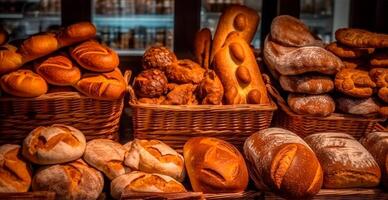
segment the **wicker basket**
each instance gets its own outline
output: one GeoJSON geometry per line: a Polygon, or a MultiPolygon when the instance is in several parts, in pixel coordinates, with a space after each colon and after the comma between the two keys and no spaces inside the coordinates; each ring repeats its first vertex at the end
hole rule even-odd
{"type": "MultiPolygon", "coordinates": [[[[356,188],[354,189],[321,189],[319,193],[315,196],[314,195],[313,200],[353,200],[360,199],[387,200],[388,198],[388,193],[384,192],[383,190],[377,189],[368,189],[356,188]]],[[[267,200],[284,200],[284,199],[272,193],[267,193],[267,191],[264,195],[264,199],[267,200]]]]}
{"type": "MultiPolygon", "coordinates": [[[[104,138],[118,140],[118,136],[120,117],[123,109],[124,99],[114,101],[100,100],[96,100],[76,92],[56,92],[50,93],[34,98],[0,97],[0,144],[11,143],[20,143],[32,130],[38,126],[46,126],[54,124],[64,124],[72,126],[82,131],[88,140],[96,138],[104,138]]],[[[130,76],[130,70],[125,73],[126,79],[130,76]]]]}
{"type": "Polygon", "coordinates": [[[238,193],[230,193],[208,194],[203,194],[200,192],[194,192],[172,193],[136,193],[130,192],[124,193],[121,197],[122,200],[126,199],[128,200],[133,199],[137,199],[170,200],[200,200],[204,199],[211,200],[225,200],[229,199],[240,200],[260,200],[264,197],[263,193],[256,191],[244,191],[246,192],[238,193]]]}
{"type": "Polygon", "coordinates": [[[33,200],[55,200],[55,193],[53,192],[48,192],[42,191],[40,192],[21,192],[9,193],[0,193],[0,199],[9,200],[26,200],[24,199],[33,200]]]}

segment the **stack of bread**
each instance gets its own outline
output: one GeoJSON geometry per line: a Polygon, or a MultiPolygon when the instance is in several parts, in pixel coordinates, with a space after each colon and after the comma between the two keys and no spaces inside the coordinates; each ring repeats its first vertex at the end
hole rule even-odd
{"type": "Polygon", "coordinates": [[[0,75],[2,75],[0,82],[1,89],[8,94],[19,97],[37,97],[46,93],[51,89],[54,91],[66,91],[70,89],[63,86],[71,86],[75,88],[80,92],[92,98],[106,100],[114,100],[122,97],[126,88],[126,84],[120,70],[118,69],[119,61],[118,55],[110,48],[90,39],[95,38],[96,30],[94,25],[88,22],[82,22],[68,26],[62,29],[57,32],[43,33],[38,34],[26,39],[19,45],[15,46],[8,44],[0,46],[0,75]],[[65,88],[58,89],[57,86],[65,88]]]}
{"type": "Polygon", "coordinates": [[[265,40],[264,49],[264,61],[275,78],[279,80],[281,86],[286,92],[290,92],[287,100],[290,107],[295,113],[316,116],[327,116],[334,112],[335,108],[335,103],[332,97],[328,93],[334,89],[333,77],[343,66],[341,60],[336,56],[323,48],[323,43],[314,36],[309,30],[307,26],[297,19],[290,16],[284,15],[276,17],[272,22],[270,33],[265,40]]]}

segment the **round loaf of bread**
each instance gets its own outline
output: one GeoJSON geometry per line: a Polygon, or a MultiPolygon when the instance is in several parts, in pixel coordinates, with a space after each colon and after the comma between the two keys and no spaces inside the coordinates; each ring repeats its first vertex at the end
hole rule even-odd
{"type": "Polygon", "coordinates": [[[55,36],[56,35],[49,33],[51,34],[44,34],[32,36],[28,39],[24,40],[21,46],[18,50],[21,55],[22,53],[23,63],[24,63],[28,62],[37,58],[40,57],[47,55],[55,51],[59,48],[58,42],[55,36]]]}
{"type": "Polygon", "coordinates": [[[116,52],[111,49],[110,48],[95,41],[91,40],[92,41],[87,41],[82,43],[71,50],[71,55],[77,62],[80,65],[85,69],[97,72],[109,72],[114,70],[119,64],[119,58],[116,52]]]}
{"type": "Polygon", "coordinates": [[[334,83],[332,79],[328,76],[310,75],[288,76],[282,76],[284,75],[280,76],[279,81],[281,86],[285,91],[298,93],[313,94],[322,94],[327,93],[333,90],[334,88],[334,83]]]}
{"type": "Polygon", "coordinates": [[[144,69],[148,69],[155,68],[164,71],[166,67],[177,61],[177,58],[175,54],[167,48],[165,47],[158,47],[154,46],[147,49],[143,55],[142,60],[142,65],[144,69]]]}
{"type": "Polygon", "coordinates": [[[27,192],[31,184],[31,172],[30,167],[24,160],[19,157],[20,146],[12,144],[6,144],[0,146],[0,193],[19,192],[27,192]]]}
{"type": "Polygon", "coordinates": [[[177,83],[187,83],[198,84],[203,80],[205,71],[200,65],[188,59],[183,59],[185,60],[180,60],[171,64],[171,65],[167,66],[165,71],[166,73],[167,78],[171,81],[177,83]]]}
{"type": "Polygon", "coordinates": [[[92,23],[88,22],[80,22],[71,25],[67,27],[57,35],[58,40],[61,47],[68,46],[69,46],[77,42],[80,42],[89,39],[94,36],[96,35],[96,28],[92,23]]]}
{"type": "Polygon", "coordinates": [[[83,158],[88,164],[94,167],[102,172],[111,180],[125,173],[130,171],[130,169],[124,166],[124,157],[127,151],[121,144],[111,140],[105,139],[95,139],[88,142],[86,148],[83,158]]]}
{"type": "Polygon", "coordinates": [[[17,69],[22,66],[22,55],[16,52],[17,48],[11,45],[7,45],[9,44],[1,46],[0,47],[0,75],[6,73],[11,72],[17,69]]]}
{"type": "Polygon", "coordinates": [[[32,191],[50,191],[56,193],[56,199],[64,200],[67,199],[75,199],[94,200],[98,198],[102,191],[104,183],[103,177],[101,173],[88,165],[80,159],[79,160],[72,162],[64,164],[60,164],[43,167],[37,171],[33,179],[32,186],[32,191]]]}
{"type": "Polygon", "coordinates": [[[310,198],[319,192],[322,185],[323,177],[323,173],[319,162],[315,154],[305,142],[299,137],[293,133],[287,130],[279,128],[269,128],[253,134],[245,141],[244,147],[244,151],[250,171],[250,175],[258,189],[265,191],[270,190],[288,199],[301,199],[310,198]]]}
{"type": "Polygon", "coordinates": [[[111,193],[112,197],[116,199],[120,199],[121,195],[126,191],[135,192],[140,192],[163,193],[187,192],[183,185],[174,179],[168,176],[153,173],[153,174],[137,171],[135,171],[130,173],[124,174],[114,179],[111,183],[111,193]]]}
{"type": "Polygon", "coordinates": [[[39,75],[35,73],[30,70],[23,70],[21,69],[14,72],[9,73],[2,76],[0,82],[1,88],[7,93],[15,96],[22,97],[36,97],[44,94],[47,92],[48,88],[46,81],[39,75]]]}
{"type": "Polygon", "coordinates": [[[72,127],[61,124],[56,124],[46,127],[42,126],[35,128],[25,139],[23,143],[23,156],[32,162],[36,164],[44,165],[49,164],[56,164],[63,163],[75,160],[81,157],[85,150],[86,145],[86,141],[85,137],[81,131],[72,127]]]}
{"type": "Polygon", "coordinates": [[[184,164],[184,160],[183,156],[178,153],[173,149],[164,143],[158,140],[140,140],[136,139],[124,145],[124,147],[129,150],[125,157],[124,164],[132,169],[137,171],[141,171],[151,173],[156,173],[166,175],[171,177],[179,181],[183,181],[185,175],[184,164]]]}
{"type": "Polygon", "coordinates": [[[249,178],[246,164],[242,155],[233,145],[225,141],[219,139],[207,137],[193,137],[186,142],[183,149],[186,168],[194,192],[213,193],[227,193],[240,192],[244,191],[247,186],[249,178]]]}
{"type": "Polygon", "coordinates": [[[345,113],[351,114],[364,115],[376,113],[380,110],[380,108],[372,98],[361,99],[349,97],[341,97],[337,99],[336,100],[338,109],[345,113]]]}
{"type": "Polygon", "coordinates": [[[380,168],[370,153],[356,140],[350,135],[343,133],[318,133],[305,137],[304,139],[315,152],[322,166],[324,172],[323,187],[326,188],[345,188],[368,187],[374,187],[379,184],[381,175],[380,168]]]}
{"type": "Polygon", "coordinates": [[[154,98],[159,97],[164,94],[166,94],[168,81],[166,76],[165,75],[161,70],[157,69],[150,69],[142,71],[139,75],[135,76],[134,83],[134,88],[137,97],[148,98],[154,98]]]}
{"type": "Polygon", "coordinates": [[[297,94],[293,93],[288,95],[288,104],[293,112],[297,113],[298,114],[316,116],[327,116],[334,112],[335,110],[335,103],[331,96],[326,94],[318,95],[313,95],[297,94]]]}
{"type": "Polygon", "coordinates": [[[40,75],[49,83],[54,85],[63,86],[70,86],[75,84],[81,77],[81,73],[79,68],[67,57],[63,55],[59,55],[57,56],[49,57],[42,62],[38,64],[35,65],[35,71],[40,75]]]}

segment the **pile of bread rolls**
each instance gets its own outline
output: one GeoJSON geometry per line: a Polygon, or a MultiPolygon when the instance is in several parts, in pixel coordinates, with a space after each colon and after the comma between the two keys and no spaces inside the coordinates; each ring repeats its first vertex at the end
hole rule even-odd
{"type": "Polygon", "coordinates": [[[111,49],[91,39],[95,37],[96,29],[93,24],[86,22],[81,22],[69,26],[62,29],[57,32],[41,33],[30,37],[22,41],[20,45],[14,46],[10,44],[5,44],[0,47],[0,73],[1,77],[0,82],[1,89],[8,94],[19,97],[37,97],[47,93],[51,89],[54,91],[69,91],[65,86],[71,86],[75,88],[80,92],[92,98],[104,100],[111,100],[120,99],[124,94],[126,87],[126,83],[118,67],[119,63],[118,55],[111,49]],[[63,87],[62,89],[55,88],[58,86],[63,87]]]}

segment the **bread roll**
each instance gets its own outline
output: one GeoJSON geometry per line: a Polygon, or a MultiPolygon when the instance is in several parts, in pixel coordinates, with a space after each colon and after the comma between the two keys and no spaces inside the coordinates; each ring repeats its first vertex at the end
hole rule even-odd
{"type": "Polygon", "coordinates": [[[271,190],[285,198],[294,199],[305,199],[310,198],[319,192],[322,185],[323,177],[323,173],[317,157],[307,144],[299,137],[293,133],[287,130],[279,128],[269,128],[253,134],[245,141],[244,147],[244,151],[250,171],[250,175],[256,186],[259,190],[267,191],[271,190]]]}
{"type": "Polygon", "coordinates": [[[58,164],[40,168],[35,175],[33,179],[32,188],[33,191],[50,191],[56,193],[56,199],[75,199],[94,200],[98,198],[102,191],[104,183],[103,177],[101,173],[88,165],[80,159],[79,160],[72,162],[64,164],[58,164]]]}
{"type": "Polygon", "coordinates": [[[372,81],[370,76],[369,76],[367,71],[355,69],[343,69],[338,73],[336,74],[335,81],[335,85],[336,89],[344,94],[348,95],[353,97],[364,98],[370,97],[373,93],[373,89],[377,85],[372,81]]]}
{"type": "Polygon", "coordinates": [[[224,89],[220,80],[214,71],[210,70],[205,73],[205,77],[202,81],[199,86],[198,93],[199,97],[202,101],[201,104],[219,105],[222,104],[222,100],[224,93],[224,89]]]}
{"type": "Polygon", "coordinates": [[[126,191],[137,192],[148,192],[163,193],[186,192],[186,190],[182,184],[170,177],[165,175],[155,174],[156,173],[150,174],[143,172],[135,171],[130,173],[124,174],[114,179],[111,183],[111,193],[112,197],[116,199],[120,199],[122,193],[126,191]]]}
{"type": "Polygon", "coordinates": [[[279,81],[281,86],[285,91],[297,93],[314,94],[322,94],[327,93],[333,90],[334,88],[334,83],[332,79],[328,76],[312,75],[300,75],[298,76],[280,76],[279,81]]]}
{"type": "Polygon", "coordinates": [[[244,159],[239,151],[234,146],[227,142],[219,139],[207,137],[195,137],[188,140],[185,144],[183,149],[185,162],[186,167],[193,191],[207,193],[227,193],[240,192],[244,191],[247,186],[249,178],[247,168],[244,159]]]}
{"type": "Polygon", "coordinates": [[[198,102],[194,93],[195,89],[196,91],[196,86],[192,84],[180,84],[182,85],[177,85],[173,88],[171,88],[171,91],[167,94],[166,99],[160,104],[169,105],[194,105],[198,104],[198,102]]]}
{"type": "Polygon", "coordinates": [[[49,164],[56,164],[63,163],[75,160],[81,157],[85,151],[86,141],[85,137],[81,131],[72,127],[61,124],[56,124],[46,127],[40,126],[34,129],[25,139],[23,143],[23,156],[32,162],[36,164],[44,165],[49,164]]]}
{"type": "Polygon", "coordinates": [[[122,145],[114,141],[106,139],[94,139],[87,143],[85,152],[83,156],[84,160],[90,165],[94,167],[102,172],[111,180],[125,173],[130,171],[130,169],[124,166],[124,157],[127,151],[122,145]]]}
{"type": "Polygon", "coordinates": [[[387,188],[388,188],[388,132],[371,132],[373,133],[366,134],[362,137],[360,141],[363,146],[368,150],[377,162],[378,163],[381,170],[382,177],[381,180],[382,184],[387,188]]]}
{"type": "Polygon", "coordinates": [[[210,63],[210,55],[212,39],[211,31],[208,28],[204,28],[202,29],[196,33],[194,41],[194,53],[196,60],[196,62],[200,64],[204,69],[209,69],[210,63]]]}
{"type": "Polygon", "coordinates": [[[335,111],[335,103],[331,96],[326,94],[318,95],[313,95],[297,94],[291,93],[293,94],[289,94],[287,101],[289,106],[293,112],[303,115],[319,116],[324,117],[329,115],[335,111]]]}
{"type": "Polygon", "coordinates": [[[341,97],[337,99],[336,100],[337,104],[337,108],[343,112],[346,113],[350,114],[365,115],[376,113],[380,110],[380,108],[372,98],[361,99],[349,97],[341,97]]]}
{"type": "Polygon", "coordinates": [[[318,133],[305,137],[304,139],[315,152],[322,166],[324,172],[323,187],[326,188],[344,188],[367,187],[374,187],[379,184],[381,175],[380,168],[370,153],[356,140],[350,135],[343,133],[318,133]]]}
{"type": "Polygon", "coordinates": [[[19,145],[10,144],[0,145],[0,193],[19,192],[27,192],[31,184],[31,170],[29,165],[22,159],[21,159],[19,155],[20,147],[19,145]]]}
{"type": "Polygon", "coordinates": [[[22,66],[23,61],[22,60],[22,56],[18,53],[16,52],[17,48],[15,46],[9,45],[8,44],[6,45],[0,46],[0,75],[2,74],[11,72],[18,69],[18,68],[22,66]]]}
{"type": "Polygon", "coordinates": [[[343,44],[351,47],[366,48],[387,48],[388,46],[388,35],[386,34],[373,33],[365,30],[352,28],[340,28],[342,29],[338,29],[335,33],[335,37],[337,41],[343,44]]]}
{"type": "Polygon", "coordinates": [[[265,85],[263,80],[257,63],[253,53],[249,45],[241,36],[237,31],[229,35],[224,44],[217,52],[213,60],[215,70],[221,81],[224,88],[224,99],[226,104],[268,104],[270,103],[265,85]]]}
{"type": "Polygon", "coordinates": [[[167,89],[168,80],[164,73],[158,69],[150,69],[142,71],[139,75],[135,76],[134,83],[134,87],[136,94],[137,97],[148,98],[156,98],[166,93],[167,89]]]}
{"type": "Polygon", "coordinates": [[[216,31],[214,35],[213,40],[210,59],[210,62],[213,62],[213,59],[218,51],[220,50],[225,43],[230,33],[234,32],[238,32],[240,36],[245,42],[249,44],[252,40],[257,30],[258,25],[260,20],[260,17],[256,11],[252,9],[245,6],[239,5],[231,5],[226,8],[219,19],[216,31]]]}
{"type": "Polygon", "coordinates": [[[200,83],[203,79],[204,77],[205,69],[201,68],[200,65],[188,59],[183,59],[185,60],[177,60],[179,61],[173,63],[165,68],[166,75],[169,80],[176,83],[189,83],[196,84],[200,83]]]}
{"type": "Polygon", "coordinates": [[[90,97],[95,99],[106,100],[116,100],[122,98],[125,92],[127,86],[125,81],[119,69],[117,67],[114,71],[105,73],[87,73],[83,74],[81,79],[77,82],[76,86],[77,90],[90,97]]]}
{"type": "Polygon", "coordinates": [[[158,47],[154,46],[147,49],[143,55],[142,60],[142,65],[144,69],[148,69],[155,68],[164,71],[166,67],[177,61],[177,58],[175,54],[167,48],[165,47],[158,47]]]}
{"type": "Polygon", "coordinates": [[[373,82],[375,82],[377,87],[388,87],[388,69],[384,68],[374,68],[370,70],[369,74],[373,82]]]}
{"type": "Polygon", "coordinates": [[[41,34],[32,36],[28,39],[24,40],[18,51],[22,56],[23,60],[23,63],[25,63],[35,59],[42,56],[47,55],[59,49],[60,47],[58,43],[58,41],[54,34],[50,33],[45,33],[47,34],[41,34]]]}
{"type": "Polygon", "coordinates": [[[58,33],[57,36],[58,42],[61,47],[68,46],[69,46],[76,43],[87,40],[94,37],[96,34],[96,28],[92,23],[88,22],[81,22],[74,24],[70,25],[58,33]]]}
{"type": "Polygon", "coordinates": [[[373,53],[375,49],[373,48],[354,48],[343,45],[337,42],[333,42],[328,45],[325,48],[339,57],[344,58],[358,58],[362,56],[368,55],[373,53]]]}
{"type": "Polygon", "coordinates": [[[21,69],[14,72],[9,73],[2,76],[0,81],[0,85],[3,90],[4,91],[9,94],[20,97],[36,97],[44,94],[47,92],[48,88],[46,81],[42,77],[35,73],[30,70],[25,70],[21,69]]]}
{"type": "Polygon", "coordinates": [[[40,63],[35,63],[35,71],[45,79],[49,83],[54,85],[63,86],[69,86],[73,85],[81,78],[81,74],[80,70],[67,56],[63,55],[58,55],[56,56],[50,57],[44,60],[40,63]]]}
{"type": "Polygon", "coordinates": [[[370,64],[375,67],[388,67],[388,51],[387,49],[383,49],[371,55],[370,64]]]}
{"type": "Polygon", "coordinates": [[[132,169],[136,171],[142,171],[144,172],[161,174],[169,176],[179,181],[183,181],[185,175],[184,164],[184,160],[183,156],[179,154],[173,149],[164,143],[160,141],[156,140],[140,140],[136,139],[124,145],[126,149],[129,149],[128,153],[125,156],[124,164],[132,169]]]}

